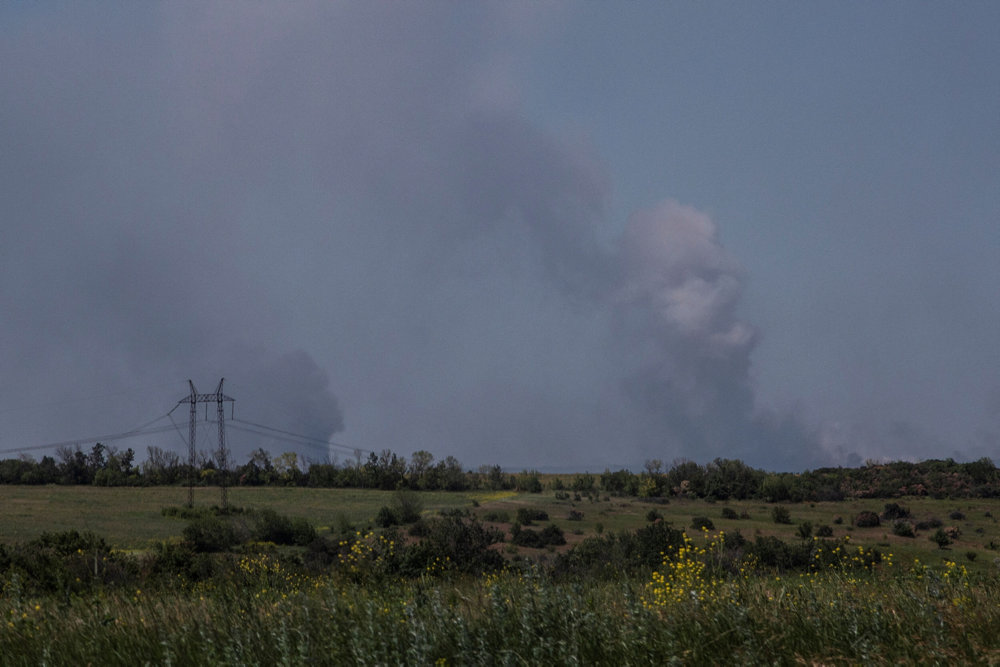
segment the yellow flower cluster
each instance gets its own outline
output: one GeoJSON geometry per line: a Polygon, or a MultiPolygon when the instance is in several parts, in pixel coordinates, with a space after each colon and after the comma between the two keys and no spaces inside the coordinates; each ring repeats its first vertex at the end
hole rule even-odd
{"type": "Polygon", "coordinates": [[[260,597],[271,591],[277,591],[297,593],[310,582],[306,575],[291,572],[287,570],[280,560],[268,554],[243,555],[237,563],[237,571],[244,584],[248,586],[261,587],[255,597],[260,597]]]}
{"type": "Polygon", "coordinates": [[[443,559],[440,557],[435,557],[433,562],[429,563],[425,569],[425,574],[433,576],[442,573],[451,568],[452,564],[449,557],[445,556],[443,559]]]}
{"type": "Polygon", "coordinates": [[[382,535],[377,535],[371,531],[363,534],[359,531],[355,533],[354,539],[345,539],[338,542],[341,548],[347,547],[347,551],[339,554],[339,562],[346,572],[355,575],[363,575],[384,565],[386,559],[391,557],[395,551],[395,542],[382,535]]]}
{"type": "Polygon", "coordinates": [[[661,568],[653,573],[642,598],[644,607],[653,610],[660,610],[682,604],[702,604],[716,600],[720,594],[722,582],[716,578],[707,576],[705,572],[707,558],[720,550],[724,542],[724,535],[721,531],[714,539],[704,530],[707,545],[699,547],[684,533],[683,544],[673,552],[663,554],[663,560],[661,568]]]}

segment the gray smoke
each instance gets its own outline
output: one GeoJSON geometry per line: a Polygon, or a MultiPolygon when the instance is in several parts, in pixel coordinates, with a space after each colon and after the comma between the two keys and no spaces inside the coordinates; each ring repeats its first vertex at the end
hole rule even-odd
{"type": "MultiPolygon", "coordinates": [[[[28,442],[119,430],[168,408],[184,395],[188,377],[205,393],[224,376],[239,417],[323,440],[342,430],[346,442],[366,449],[427,450],[474,465],[640,465],[643,458],[740,456],[755,464],[791,467],[816,459],[814,437],[798,418],[767,415],[756,406],[749,370],[757,333],[736,315],[746,275],[719,242],[714,223],[702,212],[671,202],[634,214],[621,231],[606,211],[612,182],[589,145],[539,128],[521,113],[504,61],[504,34],[520,34],[534,18],[493,6],[386,3],[263,5],[172,3],[122,7],[113,19],[83,5],[53,14],[29,11],[6,25],[0,45],[0,211],[5,229],[0,251],[3,400],[42,395],[60,407],[60,419],[37,419],[6,429],[4,439],[28,442]],[[69,406],[80,394],[132,396],[128,388],[153,383],[137,406],[69,406]]],[[[237,459],[260,442],[234,431],[237,459]]]]}

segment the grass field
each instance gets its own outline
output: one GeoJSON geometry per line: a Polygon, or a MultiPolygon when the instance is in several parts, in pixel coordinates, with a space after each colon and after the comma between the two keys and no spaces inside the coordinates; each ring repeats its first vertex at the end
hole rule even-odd
{"type": "MultiPolygon", "coordinates": [[[[961,533],[946,550],[929,541],[929,529],[910,539],[893,534],[891,524],[868,528],[850,525],[860,511],[883,512],[885,500],[789,504],[790,523],[775,523],[772,504],[757,502],[717,503],[683,498],[660,504],[632,498],[583,498],[511,492],[423,493],[418,495],[427,518],[454,507],[466,509],[508,533],[519,508],[542,510],[564,530],[568,545],[543,549],[503,547],[505,556],[530,555],[546,561],[589,536],[647,527],[653,513],[693,536],[684,546],[662,553],[662,565],[626,573],[616,567],[610,577],[558,577],[532,560],[511,561],[492,571],[450,569],[433,558],[417,575],[400,576],[382,567],[394,550],[386,538],[367,533],[381,507],[393,502],[393,492],[296,488],[232,488],[231,505],[306,518],[345,547],[328,568],[304,568],[301,548],[249,543],[232,552],[200,555],[185,562],[209,568],[189,577],[183,569],[156,575],[152,562],[170,563],[171,553],[156,546],[181,534],[188,522],[160,512],[186,502],[186,488],[129,488],[0,486],[0,543],[22,543],[46,532],[90,529],[117,549],[93,555],[73,547],[62,557],[40,549],[49,564],[47,590],[32,586],[22,570],[10,569],[0,579],[0,665],[261,664],[555,665],[766,664],[1000,664],[1000,609],[994,599],[1000,580],[994,547],[1000,540],[1000,501],[905,498],[895,502],[909,509],[913,523],[935,519],[961,533]],[[725,568],[721,533],[776,537],[796,543],[803,522],[832,528],[834,540],[812,544],[840,552],[834,564],[792,572],[754,567],[725,568]],[[113,565],[121,578],[88,587],[86,580],[113,565]],[[883,552],[882,560],[866,566],[860,556],[871,546],[883,552]],[[693,517],[708,517],[715,527],[706,531],[690,529],[693,517]],[[361,531],[344,534],[344,521],[361,531]]],[[[218,503],[218,489],[196,489],[196,506],[218,503]]]]}
{"type": "MultiPolygon", "coordinates": [[[[730,533],[739,530],[743,536],[773,535],[785,540],[796,540],[800,523],[807,521],[814,527],[829,525],[835,538],[849,535],[854,543],[891,552],[904,559],[920,558],[924,562],[938,562],[943,558],[960,559],[975,571],[996,567],[992,561],[1000,554],[989,545],[1000,545],[1000,499],[938,500],[924,497],[898,499],[894,501],[910,510],[913,522],[937,519],[946,527],[957,527],[961,533],[952,545],[943,550],[928,539],[932,531],[918,531],[914,538],[893,535],[891,521],[870,529],[850,525],[860,511],[882,512],[887,502],[881,499],[787,505],[792,523],[776,524],[772,518],[773,505],[757,501],[714,502],[676,498],[665,504],[631,498],[557,499],[551,491],[535,494],[508,491],[444,492],[419,492],[424,514],[432,515],[443,509],[466,508],[483,517],[491,512],[507,512],[513,521],[519,507],[542,509],[566,532],[567,548],[598,532],[636,529],[648,523],[647,514],[653,509],[675,528],[688,529],[694,516],[711,518],[715,528],[730,533]],[[748,518],[726,519],[721,516],[724,507],[748,518]],[[952,513],[960,511],[964,518],[951,520],[952,513]],[[570,520],[570,512],[578,513],[579,518],[570,520]]],[[[27,540],[46,532],[90,530],[120,549],[142,549],[157,541],[178,536],[186,522],[161,515],[163,507],[183,505],[187,497],[186,487],[108,488],[85,486],[0,486],[0,542],[8,544],[27,540]]],[[[238,487],[230,489],[230,504],[237,507],[270,508],[284,515],[306,518],[323,533],[345,521],[363,529],[371,527],[379,508],[391,502],[393,492],[357,489],[320,489],[289,487],[238,487]]],[[[219,489],[195,488],[195,504],[206,506],[219,503],[219,489]]],[[[493,523],[498,528],[509,530],[509,523],[493,523]]],[[[537,550],[521,549],[525,555],[537,550]]]]}

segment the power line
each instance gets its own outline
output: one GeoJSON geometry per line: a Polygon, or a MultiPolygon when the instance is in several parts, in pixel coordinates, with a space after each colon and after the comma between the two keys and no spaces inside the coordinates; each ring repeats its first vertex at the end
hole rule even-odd
{"type": "MultiPolygon", "coordinates": [[[[169,431],[175,427],[166,425],[149,429],[135,429],[121,433],[82,438],[46,444],[12,448],[0,450],[0,454],[12,453],[69,447],[98,442],[108,442],[169,431]]],[[[151,424],[164,417],[160,417],[151,424]]]]}
{"type": "Polygon", "coordinates": [[[353,447],[332,441],[329,441],[270,427],[260,424],[240,419],[232,419],[230,421],[239,423],[292,437],[320,445],[337,447],[352,452],[359,451],[365,453],[373,453],[369,450],[357,447],[353,447]]]}
{"type": "MultiPolygon", "coordinates": [[[[76,446],[100,442],[111,442],[124,439],[173,431],[177,433],[182,442],[187,448],[191,448],[191,440],[185,438],[179,425],[172,417],[172,413],[183,403],[192,402],[189,397],[180,401],[168,412],[135,428],[123,432],[22,447],[0,449],[0,454],[19,453],[76,446]],[[151,426],[165,418],[170,420],[171,424],[155,427],[151,426]]],[[[371,450],[322,439],[241,419],[230,418],[232,428],[259,436],[268,437],[296,445],[303,445],[329,452],[329,448],[336,448],[350,454],[372,454],[371,450]]],[[[194,394],[196,402],[218,401],[221,391],[221,384],[216,393],[204,395],[194,394]]],[[[205,420],[201,423],[211,425],[219,425],[219,420],[205,420]]],[[[224,400],[233,400],[228,397],[223,395],[224,400]]]]}

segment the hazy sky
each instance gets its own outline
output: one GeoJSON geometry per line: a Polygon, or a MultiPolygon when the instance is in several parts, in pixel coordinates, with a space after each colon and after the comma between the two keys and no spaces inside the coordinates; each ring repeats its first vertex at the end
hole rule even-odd
{"type": "MultiPolygon", "coordinates": [[[[993,2],[636,2],[572,3],[332,2],[2,3],[0,23],[0,450],[128,430],[165,414],[186,394],[188,377],[208,393],[223,375],[238,418],[369,450],[456,456],[463,464],[598,470],[683,457],[705,462],[719,455],[777,471],[859,463],[866,458],[1000,457],[1000,4],[993,2]]],[[[185,447],[176,433],[116,445],[185,447]]],[[[230,431],[237,460],[261,441],[230,431]]],[[[264,441],[274,454],[289,446],[264,441]]]]}

